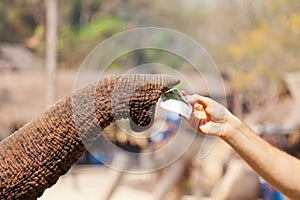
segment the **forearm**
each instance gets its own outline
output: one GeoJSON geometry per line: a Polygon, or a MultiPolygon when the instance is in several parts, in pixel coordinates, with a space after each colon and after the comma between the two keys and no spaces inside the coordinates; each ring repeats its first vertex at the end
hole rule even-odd
{"type": "Polygon", "coordinates": [[[262,139],[257,135],[246,125],[237,118],[233,116],[229,126],[226,133],[221,138],[231,145],[240,156],[261,176],[268,182],[284,194],[289,197],[293,199],[300,199],[300,188],[299,184],[300,176],[300,161],[293,157],[285,153],[274,147],[262,139]]]}

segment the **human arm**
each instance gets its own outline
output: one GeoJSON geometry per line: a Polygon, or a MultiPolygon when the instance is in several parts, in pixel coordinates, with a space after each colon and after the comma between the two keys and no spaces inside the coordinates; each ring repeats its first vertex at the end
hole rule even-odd
{"type": "Polygon", "coordinates": [[[230,112],[223,106],[209,98],[196,95],[187,96],[187,99],[194,109],[194,111],[191,117],[188,121],[192,127],[196,129],[200,133],[206,135],[212,135],[220,137],[232,147],[256,172],[274,187],[284,194],[288,197],[294,199],[300,199],[300,161],[286,153],[274,147],[254,133],[248,126],[230,112]]]}

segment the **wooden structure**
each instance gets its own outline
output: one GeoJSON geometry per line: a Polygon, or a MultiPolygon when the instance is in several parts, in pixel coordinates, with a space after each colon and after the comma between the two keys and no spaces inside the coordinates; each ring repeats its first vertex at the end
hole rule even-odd
{"type": "MultiPolygon", "coordinates": [[[[8,73],[4,73],[0,75],[0,122],[7,127],[12,131],[13,131],[21,125],[22,125],[41,113],[46,109],[45,100],[45,91],[46,85],[45,81],[46,74],[40,71],[26,71],[28,72],[8,73]]],[[[75,73],[68,71],[61,71],[58,75],[58,99],[64,96],[68,93],[72,91],[73,84],[75,73]]]]}
{"type": "Polygon", "coordinates": [[[299,158],[300,158],[300,120],[299,116],[300,110],[300,71],[297,72],[289,73],[284,78],[283,86],[276,99],[268,104],[264,107],[254,111],[252,113],[248,118],[253,128],[258,134],[262,134],[266,137],[272,137],[267,134],[272,134],[274,139],[275,135],[277,135],[281,137],[284,143],[282,148],[286,150],[289,153],[299,158]]]}
{"type": "Polygon", "coordinates": [[[26,48],[22,45],[18,44],[0,43],[0,72],[23,71],[40,70],[43,68],[44,64],[42,59],[38,57],[32,52],[26,48]]]}
{"type": "Polygon", "coordinates": [[[285,76],[282,91],[279,91],[278,97],[273,102],[269,102],[266,106],[262,108],[258,108],[258,110],[254,110],[249,117],[251,124],[254,124],[256,129],[258,133],[265,133],[286,134],[290,134],[294,133],[299,129],[300,125],[300,120],[299,116],[300,110],[300,72],[293,72],[295,73],[290,73],[285,76]]]}

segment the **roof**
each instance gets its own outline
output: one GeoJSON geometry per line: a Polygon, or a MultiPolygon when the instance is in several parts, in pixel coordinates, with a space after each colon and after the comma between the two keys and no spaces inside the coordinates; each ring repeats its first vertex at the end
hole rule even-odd
{"type": "Polygon", "coordinates": [[[300,110],[300,72],[296,72],[294,73],[290,73],[285,76],[284,80],[291,95],[290,96],[280,100],[276,100],[268,103],[265,107],[259,109],[252,112],[249,118],[251,118],[253,124],[259,124],[262,129],[266,132],[290,132],[300,127],[300,120],[299,116],[300,110]]]}
{"type": "Polygon", "coordinates": [[[294,73],[290,73],[286,75],[285,80],[290,91],[293,101],[290,105],[289,103],[290,110],[289,114],[287,117],[286,122],[289,124],[297,126],[300,126],[300,120],[299,116],[300,110],[300,72],[296,72],[294,73]]]}
{"type": "MultiPolygon", "coordinates": [[[[39,70],[22,70],[24,71],[1,73],[0,76],[0,123],[10,128],[12,124],[22,125],[40,114],[47,108],[46,101],[46,72],[39,70]]],[[[73,70],[58,70],[57,75],[56,90],[57,96],[56,101],[74,90],[88,83],[96,81],[99,77],[100,71],[95,72],[95,71],[82,72],[80,77],[77,76],[77,71],[73,70]]],[[[109,71],[104,74],[105,77],[117,73],[113,71],[109,71]]]]}
{"type": "Polygon", "coordinates": [[[300,100],[300,71],[297,72],[291,73],[290,73],[286,75],[284,79],[290,91],[293,98],[299,100],[300,100]]]}
{"type": "MultiPolygon", "coordinates": [[[[4,73],[0,75],[0,123],[1,123],[7,126],[14,122],[24,123],[30,120],[34,117],[38,115],[45,110],[46,106],[46,102],[45,98],[46,94],[45,90],[46,86],[46,82],[44,81],[46,78],[46,73],[39,71],[27,72],[23,72],[13,73],[4,73]]],[[[68,93],[72,91],[73,87],[73,82],[75,78],[76,73],[72,71],[59,71],[57,77],[57,97],[60,98],[64,96],[68,93]]]]}
{"type": "Polygon", "coordinates": [[[37,68],[42,69],[44,65],[42,59],[38,57],[32,52],[23,46],[19,44],[0,43],[0,70],[17,70],[37,68]]]}

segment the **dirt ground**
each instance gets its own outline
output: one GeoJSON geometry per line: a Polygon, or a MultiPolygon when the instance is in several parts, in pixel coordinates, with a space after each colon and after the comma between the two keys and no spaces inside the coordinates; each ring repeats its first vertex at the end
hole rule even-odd
{"type": "MultiPolygon", "coordinates": [[[[107,167],[101,166],[78,166],[72,169],[69,173],[61,177],[57,183],[52,187],[46,190],[43,196],[38,200],[83,200],[81,199],[90,200],[104,200],[104,197],[107,193],[112,183],[113,177],[115,172],[107,167]]],[[[150,192],[147,189],[147,184],[151,184],[153,178],[153,174],[126,174],[122,183],[117,188],[112,197],[112,200],[121,200],[128,199],[133,200],[137,199],[150,200],[152,196],[150,192]]]]}
{"type": "MultiPolygon", "coordinates": [[[[105,198],[113,181],[116,171],[108,168],[104,166],[89,166],[77,166],[71,169],[66,175],[62,176],[56,184],[52,187],[47,189],[44,193],[42,197],[38,198],[38,200],[107,200],[105,198]]],[[[126,173],[124,177],[113,194],[110,200],[141,200],[139,199],[148,200],[154,200],[152,192],[153,187],[156,182],[157,178],[157,173],[134,174],[126,173]]],[[[183,200],[195,200],[195,198],[190,196],[185,196],[180,199],[183,200]]]]}

